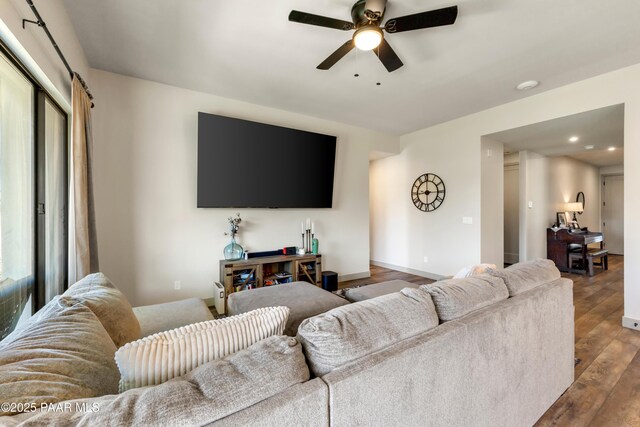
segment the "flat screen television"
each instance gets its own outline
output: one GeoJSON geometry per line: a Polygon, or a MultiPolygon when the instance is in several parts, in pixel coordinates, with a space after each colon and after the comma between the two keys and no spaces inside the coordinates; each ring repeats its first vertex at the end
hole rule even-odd
{"type": "Polygon", "coordinates": [[[335,161],[336,139],[337,137],[199,112],[198,118],[197,191],[197,207],[202,208],[332,208],[332,203],[335,161]]]}

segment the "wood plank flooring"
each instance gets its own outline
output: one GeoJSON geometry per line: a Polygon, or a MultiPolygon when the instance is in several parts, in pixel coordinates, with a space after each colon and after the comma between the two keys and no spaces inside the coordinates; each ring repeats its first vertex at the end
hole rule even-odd
{"type": "MultiPolygon", "coordinates": [[[[581,361],[575,366],[575,381],[537,423],[535,427],[550,426],[563,426],[580,427],[584,426],[631,427],[640,427],[640,332],[621,327],[623,312],[623,282],[624,256],[609,256],[609,271],[599,273],[592,277],[572,274],[562,274],[574,281],[575,328],[576,358],[581,361]]],[[[417,283],[431,283],[430,279],[371,265],[371,278],[340,283],[340,288],[357,286],[397,279],[417,283]]]]}

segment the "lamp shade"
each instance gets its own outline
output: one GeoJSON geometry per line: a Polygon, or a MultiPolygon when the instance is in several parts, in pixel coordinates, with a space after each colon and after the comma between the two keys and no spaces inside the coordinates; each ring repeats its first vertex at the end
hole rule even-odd
{"type": "Polygon", "coordinates": [[[565,208],[567,212],[581,212],[584,210],[583,205],[581,202],[570,202],[572,203],[567,203],[565,208]]]}

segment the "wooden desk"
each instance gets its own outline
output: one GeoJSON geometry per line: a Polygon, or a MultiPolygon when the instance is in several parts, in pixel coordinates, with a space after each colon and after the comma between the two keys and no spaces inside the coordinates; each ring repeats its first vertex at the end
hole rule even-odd
{"type": "Polygon", "coordinates": [[[560,271],[569,272],[569,246],[575,244],[581,246],[583,266],[587,265],[587,248],[589,244],[600,243],[600,248],[603,248],[604,241],[602,232],[591,232],[586,229],[571,231],[567,229],[561,229],[556,232],[549,228],[547,230],[547,258],[552,260],[560,271]]]}

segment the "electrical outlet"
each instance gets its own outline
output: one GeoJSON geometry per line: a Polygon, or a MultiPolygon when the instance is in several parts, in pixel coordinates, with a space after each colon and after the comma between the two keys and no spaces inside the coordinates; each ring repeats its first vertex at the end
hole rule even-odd
{"type": "Polygon", "coordinates": [[[428,263],[428,256],[425,255],[423,259],[424,263],[428,263]]]}
{"type": "Polygon", "coordinates": [[[473,224],[473,218],[471,217],[463,217],[462,222],[464,224],[470,225],[468,224],[473,224]]]}
{"type": "Polygon", "coordinates": [[[181,281],[174,281],[174,290],[180,290],[181,288],[181,281]]]}

